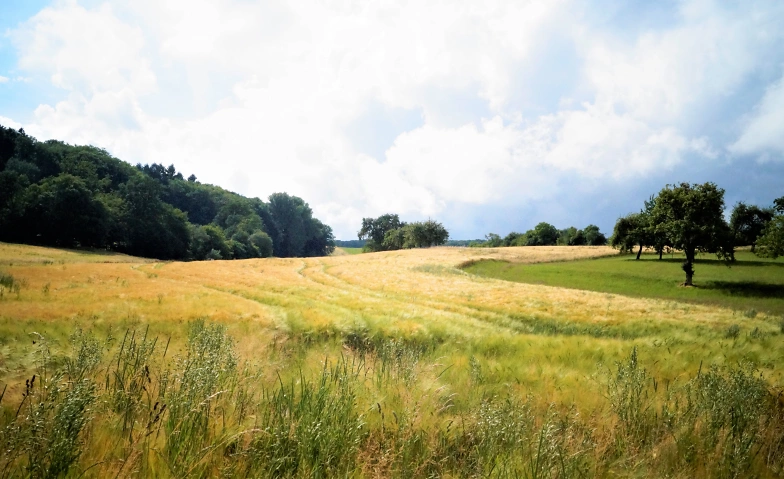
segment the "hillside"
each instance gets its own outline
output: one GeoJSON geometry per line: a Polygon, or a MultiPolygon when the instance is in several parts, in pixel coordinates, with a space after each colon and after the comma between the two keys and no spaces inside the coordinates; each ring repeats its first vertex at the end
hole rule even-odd
{"type": "Polygon", "coordinates": [[[266,202],[256,198],[248,198],[199,181],[191,174],[187,179],[172,165],[131,165],[111,156],[107,151],[91,146],[75,146],[52,140],[40,142],[24,133],[0,126],[0,240],[21,243],[76,248],[96,248],[161,259],[239,259],[274,256],[281,257],[321,256],[329,254],[335,246],[331,228],[312,216],[311,208],[300,198],[283,193],[273,193],[266,202]]]}

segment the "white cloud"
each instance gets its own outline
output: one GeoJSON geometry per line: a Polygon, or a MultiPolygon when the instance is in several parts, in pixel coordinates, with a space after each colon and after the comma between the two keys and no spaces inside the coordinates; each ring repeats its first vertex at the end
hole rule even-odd
{"type": "Polygon", "coordinates": [[[9,82],[9,78],[4,76],[0,75],[0,84],[6,83],[9,82]]]}
{"type": "Polygon", "coordinates": [[[731,151],[737,154],[752,154],[759,155],[763,159],[770,159],[772,154],[779,159],[784,159],[784,77],[775,84],[769,87],[759,104],[755,107],[740,136],[730,147],[731,151]]]}
{"type": "Polygon", "coordinates": [[[156,81],[147,59],[143,56],[144,38],[139,28],[131,26],[117,18],[110,4],[104,4],[93,10],[87,10],[73,1],[59,6],[46,8],[11,33],[11,38],[19,51],[19,68],[27,71],[49,74],[52,84],[60,88],[87,93],[131,87],[138,95],[154,90],[156,81]]]}
{"type": "Polygon", "coordinates": [[[0,125],[16,130],[23,127],[21,124],[9,118],[2,116],[0,116],[0,125]]]}
{"type": "MultiPolygon", "coordinates": [[[[784,61],[777,49],[782,8],[773,2],[732,11],[705,1],[684,1],[669,24],[628,34],[594,22],[585,12],[592,9],[569,0],[557,1],[312,2],[168,0],[109,1],[91,9],[71,0],[45,9],[10,34],[18,50],[20,72],[47,77],[63,94],[57,103],[39,105],[26,129],[35,136],[103,146],[126,161],[173,163],[186,173],[256,197],[283,190],[303,197],[341,237],[353,236],[361,217],[393,211],[414,216],[436,215],[455,204],[480,205],[534,201],[558,194],[560,177],[577,176],[598,181],[629,180],[676,168],[688,155],[712,161],[725,154],[712,134],[710,110],[743,88],[750,77],[784,61]],[[396,133],[383,158],[368,157],[351,139],[345,127],[363,116],[371,102],[388,108],[422,111],[422,124],[396,133]],[[574,77],[557,87],[536,76],[544,58],[553,70],[574,72],[574,77]],[[575,57],[550,59],[550,44],[564,45],[575,57]]],[[[780,116],[784,89],[781,82],[766,93],[730,153],[781,151],[780,116]]]]}

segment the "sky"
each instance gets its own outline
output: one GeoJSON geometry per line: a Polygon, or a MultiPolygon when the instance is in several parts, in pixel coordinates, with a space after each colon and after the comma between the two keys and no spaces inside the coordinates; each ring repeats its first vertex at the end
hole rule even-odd
{"type": "Polygon", "coordinates": [[[431,218],[444,223],[454,240],[528,230],[543,220],[561,228],[596,224],[608,234],[618,217],[641,209],[644,200],[668,184],[712,181],[725,189],[728,208],[738,201],[767,206],[784,193],[784,1],[532,1],[174,0],[1,0],[0,5],[0,123],[36,137],[99,146],[126,162],[174,164],[180,172],[245,195],[263,198],[281,190],[305,199],[320,220],[332,226],[337,239],[355,239],[362,218],[397,212],[406,222],[431,218]]]}

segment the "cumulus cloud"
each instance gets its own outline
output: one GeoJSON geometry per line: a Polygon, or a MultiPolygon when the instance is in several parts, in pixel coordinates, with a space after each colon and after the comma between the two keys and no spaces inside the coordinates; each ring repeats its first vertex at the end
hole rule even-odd
{"type": "MultiPolygon", "coordinates": [[[[426,217],[468,208],[479,225],[482,210],[515,203],[525,207],[591,187],[595,190],[676,170],[687,159],[708,166],[734,155],[769,155],[784,150],[781,115],[784,98],[784,81],[770,85],[771,74],[784,60],[779,49],[784,8],[776,1],[731,7],[700,0],[681,2],[661,25],[612,24],[613,7],[603,10],[568,0],[511,2],[501,1],[370,2],[334,1],[321,2],[170,0],[107,1],[91,9],[72,0],[46,8],[9,33],[18,53],[18,71],[44,77],[60,94],[58,101],[36,105],[24,126],[34,136],[100,145],[126,161],[172,163],[187,173],[245,194],[264,197],[277,190],[299,195],[343,238],[353,237],[362,217],[393,211],[409,217],[426,217]],[[410,111],[405,121],[373,122],[391,130],[363,142],[367,115],[410,111]],[[756,108],[747,103],[754,91],[760,91],[756,108]],[[738,139],[726,148],[728,133],[738,139]]],[[[465,225],[467,235],[482,236],[465,225]]]]}
{"type": "Polygon", "coordinates": [[[738,154],[759,155],[761,159],[766,160],[774,158],[784,159],[784,77],[775,84],[770,86],[762,99],[748,119],[739,138],[730,146],[730,150],[738,154]]]}

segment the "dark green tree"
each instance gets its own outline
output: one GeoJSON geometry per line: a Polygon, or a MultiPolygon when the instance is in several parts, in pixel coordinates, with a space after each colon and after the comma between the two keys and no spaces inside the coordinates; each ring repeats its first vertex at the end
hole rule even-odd
{"type": "Polygon", "coordinates": [[[424,222],[414,222],[407,224],[401,228],[403,232],[404,241],[403,242],[403,248],[423,248],[441,245],[445,243],[448,238],[449,234],[445,227],[440,223],[429,219],[424,222]]]}
{"type": "Polygon", "coordinates": [[[672,248],[673,246],[664,232],[656,230],[656,225],[653,221],[653,213],[656,203],[656,197],[653,194],[649,199],[644,202],[644,208],[641,213],[642,215],[642,219],[647,222],[645,233],[645,238],[646,246],[652,247],[659,254],[659,260],[662,259],[665,248],[672,248]]]}
{"type": "Polygon", "coordinates": [[[385,214],[375,218],[362,218],[362,226],[358,234],[358,239],[367,241],[363,249],[371,252],[384,250],[384,240],[387,232],[401,228],[405,226],[405,222],[401,222],[397,214],[385,214]]]}
{"type": "Polygon", "coordinates": [[[777,258],[784,255],[784,196],[774,200],[773,210],[777,213],[768,223],[757,241],[758,248],[756,254],[761,257],[777,258]]]}
{"type": "Polygon", "coordinates": [[[195,225],[191,225],[191,230],[190,255],[192,259],[200,260],[211,259],[231,259],[234,254],[228,242],[222,229],[215,225],[205,225],[199,226],[195,225]]]}
{"type": "Polygon", "coordinates": [[[695,256],[697,252],[714,253],[720,258],[728,262],[734,261],[734,249],[732,232],[724,219],[724,190],[709,182],[702,184],[682,183],[678,185],[669,185],[660,191],[656,198],[651,217],[656,233],[663,234],[674,248],[682,250],[686,257],[682,267],[687,277],[683,285],[691,286],[693,282],[695,256]]]}
{"type": "Polygon", "coordinates": [[[784,214],[779,214],[774,217],[767,225],[762,235],[758,238],[757,243],[758,247],[756,253],[759,257],[777,258],[784,255],[784,214]]]}
{"type": "Polygon", "coordinates": [[[403,249],[406,241],[405,236],[405,231],[403,227],[391,230],[386,232],[382,245],[382,250],[398,250],[403,249]]]}
{"type": "Polygon", "coordinates": [[[572,226],[558,231],[559,233],[557,243],[558,245],[571,246],[586,245],[586,239],[583,231],[572,226]]]}
{"type": "Polygon", "coordinates": [[[619,218],[615,224],[611,240],[611,246],[619,250],[623,253],[632,252],[635,247],[639,246],[636,259],[640,259],[643,248],[651,245],[650,224],[648,216],[643,213],[632,213],[624,217],[619,218]]]}
{"type": "Polygon", "coordinates": [[[730,227],[733,233],[735,246],[744,246],[751,245],[751,251],[754,252],[757,240],[773,217],[774,213],[772,209],[763,209],[753,205],[747,205],[743,202],[738,202],[734,207],[730,219],[730,227]]]}
{"type": "Polygon", "coordinates": [[[160,184],[145,176],[135,176],[122,186],[121,191],[125,205],[125,210],[123,214],[123,221],[125,233],[122,249],[131,254],[162,259],[182,259],[187,258],[190,238],[190,234],[186,215],[181,211],[161,201],[159,197],[161,189],[160,184]]]}
{"type": "Polygon", "coordinates": [[[541,222],[532,229],[526,232],[525,235],[526,236],[525,243],[526,246],[549,246],[557,244],[559,233],[557,229],[551,224],[545,222],[541,222]]]}
{"type": "Polygon", "coordinates": [[[259,257],[263,258],[272,256],[273,252],[273,243],[271,238],[266,232],[262,231],[256,231],[248,238],[250,243],[255,247],[259,257]]]}
{"type": "Polygon", "coordinates": [[[774,200],[774,207],[773,207],[776,212],[780,214],[784,214],[784,197],[781,197],[774,200]]]}
{"type": "Polygon", "coordinates": [[[335,248],[335,240],[331,227],[314,218],[310,218],[307,224],[307,239],[303,249],[302,256],[310,257],[317,256],[327,256],[333,252],[335,248]]]}
{"type": "Polygon", "coordinates": [[[494,233],[489,233],[485,236],[486,242],[485,240],[484,246],[489,247],[499,247],[504,245],[504,240],[498,234],[494,233]]]}
{"type": "Polygon", "coordinates": [[[334,249],[334,236],[331,228],[313,217],[311,208],[300,198],[283,193],[274,193],[269,198],[269,203],[264,207],[260,209],[265,226],[273,241],[274,255],[278,257],[317,256],[329,255],[334,249]]]}
{"type": "Polygon", "coordinates": [[[587,226],[582,230],[578,231],[582,234],[585,242],[583,243],[592,246],[602,246],[607,244],[607,239],[604,234],[601,233],[599,227],[591,224],[587,226]]]}
{"type": "Polygon", "coordinates": [[[108,232],[108,215],[104,204],[96,199],[81,179],[69,174],[63,174],[43,180],[40,184],[29,186],[24,194],[25,200],[24,212],[26,233],[31,241],[42,244],[69,247],[102,247],[106,244],[108,232]]]}
{"type": "MultiPolygon", "coordinates": [[[[501,246],[505,246],[509,247],[514,246],[519,246],[524,244],[525,236],[523,233],[515,232],[513,231],[503,238],[501,246]]],[[[493,241],[494,245],[497,244],[497,241],[493,241]]]]}

